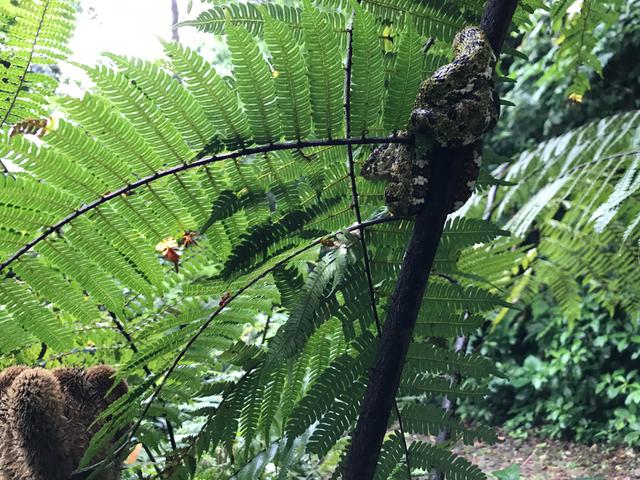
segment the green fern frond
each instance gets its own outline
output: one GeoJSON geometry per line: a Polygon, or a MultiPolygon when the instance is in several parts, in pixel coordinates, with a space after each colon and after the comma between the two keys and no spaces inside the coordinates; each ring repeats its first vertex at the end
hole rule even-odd
{"type": "Polygon", "coordinates": [[[404,450],[403,440],[400,432],[395,431],[384,441],[374,476],[374,480],[385,480],[391,477],[394,472],[400,469],[406,470],[406,466],[403,464],[404,450]]]}
{"type": "Polygon", "coordinates": [[[449,380],[440,378],[429,377],[422,374],[403,374],[398,391],[398,396],[419,396],[426,395],[430,397],[440,398],[443,394],[450,398],[471,397],[481,397],[488,394],[488,388],[468,385],[460,385],[453,383],[449,380]]]}
{"type": "Polygon", "coordinates": [[[311,131],[311,109],[309,85],[305,60],[295,40],[292,32],[286,24],[272,18],[267,13],[263,14],[265,22],[264,33],[266,42],[272,56],[274,76],[281,122],[285,139],[298,140],[307,138],[311,131]]]}
{"type": "Polygon", "coordinates": [[[422,66],[424,62],[423,41],[410,22],[409,22],[398,42],[397,52],[392,72],[388,78],[389,88],[385,98],[383,118],[383,125],[386,131],[395,132],[406,127],[410,113],[414,106],[414,100],[423,77],[422,72],[422,66]]]}
{"type": "Polygon", "coordinates": [[[353,16],[352,51],[351,111],[351,130],[350,135],[357,136],[366,135],[379,121],[383,95],[384,79],[384,71],[382,50],[378,34],[378,27],[374,17],[359,7],[353,16]]]}
{"type": "Polygon", "coordinates": [[[306,394],[299,402],[291,414],[285,429],[288,434],[295,436],[299,435],[329,411],[333,402],[339,395],[344,394],[353,388],[353,384],[361,379],[372,360],[375,342],[370,340],[368,348],[360,353],[355,357],[345,354],[336,358],[331,364],[317,379],[306,394]]]}
{"type": "Polygon", "coordinates": [[[262,9],[266,10],[269,16],[282,22],[292,29],[296,39],[300,39],[301,23],[301,13],[299,9],[291,6],[268,2],[264,3],[250,2],[245,3],[235,2],[230,2],[224,5],[215,5],[211,8],[201,13],[194,19],[181,22],[178,26],[190,26],[195,27],[202,31],[221,35],[225,33],[225,27],[227,23],[245,28],[254,36],[263,36],[265,20],[262,9]]]}
{"type": "Polygon", "coordinates": [[[486,475],[476,466],[464,459],[456,456],[445,450],[440,448],[420,441],[412,442],[409,448],[409,455],[412,460],[412,466],[419,467],[428,470],[436,470],[444,474],[445,478],[453,480],[486,480],[486,475]]]}
{"type": "Polygon", "coordinates": [[[463,17],[459,11],[448,9],[442,1],[440,5],[433,5],[432,3],[416,2],[409,0],[387,0],[377,1],[363,0],[363,6],[372,12],[377,18],[393,20],[398,23],[398,28],[402,28],[408,19],[413,22],[417,30],[421,35],[432,36],[449,43],[457,32],[464,28],[468,20],[463,17]]]}
{"type": "Polygon", "coordinates": [[[338,306],[334,295],[330,295],[340,283],[336,284],[336,279],[345,278],[342,271],[355,261],[352,250],[345,248],[339,248],[330,252],[321,259],[309,275],[302,290],[302,294],[298,296],[298,300],[287,321],[278,331],[275,337],[271,340],[268,361],[273,362],[289,357],[301,350],[307,339],[319,325],[323,323],[338,306]]]}
{"type": "Polygon", "coordinates": [[[57,79],[51,75],[40,75],[34,67],[44,67],[55,64],[66,59],[69,54],[67,44],[74,30],[76,11],[76,2],[68,0],[33,0],[28,2],[14,3],[4,2],[0,8],[1,30],[6,31],[0,51],[0,128],[6,125],[12,125],[26,118],[43,118],[49,113],[44,98],[53,93],[57,85],[57,79]]]}
{"type": "MultiPolygon", "coordinates": [[[[51,310],[37,302],[25,283],[17,281],[4,281],[0,286],[0,295],[3,299],[4,309],[4,315],[11,315],[14,322],[18,323],[22,329],[31,336],[52,347],[61,351],[69,347],[72,342],[72,332],[68,325],[64,325],[51,310]]],[[[8,343],[12,343],[10,339],[4,339],[8,343]]],[[[1,353],[9,353],[5,351],[1,353]]]]}
{"type": "Polygon", "coordinates": [[[490,375],[497,376],[501,376],[499,371],[490,359],[477,354],[466,355],[446,350],[427,343],[422,343],[413,342],[410,346],[407,355],[407,361],[405,367],[406,373],[424,373],[437,374],[441,373],[462,375],[466,377],[484,378],[490,375]]]}
{"type": "Polygon", "coordinates": [[[254,142],[260,144],[274,143],[280,139],[282,132],[276,101],[276,93],[272,71],[264,60],[256,43],[248,31],[240,27],[235,27],[229,24],[226,29],[228,46],[231,52],[234,75],[237,89],[253,133],[254,142]]]}
{"type": "Polygon", "coordinates": [[[343,102],[344,87],[342,63],[343,55],[325,15],[312,8],[309,2],[306,2],[302,15],[302,19],[304,26],[304,36],[309,74],[310,96],[315,134],[325,138],[335,138],[341,135],[344,117],[343,102]]]}
{"type": "Polygon", "coordinates": [[[403,425],[407,432],[422,435],[431,435],[436,436],[440,431],[447,430],[455,440],[460,439],[467,445],[473,445],[475,441],[481,441],[489,443],[494,443],[497,439],[496,435],[491,429],[480,427],[476,429],[467,429],[459,422],[452,418],[451,414],[441,409],[431,405],[408,405],[403,408],[401,414],[403,421],[403,425]]]}
{"type": "Polygon", "coordinates": [[[434,315],[428,311],[424,311],[419,316],[414,331],[417,336],[428,337],[438,337],[449,338],[464,335],[468,335],[484,325],[486,320],[483,316],[475,315],[469,315],[466,313],[450,313],[439,315],[434,315]]]}
{"type": "Polygon", "coordinates": [[[349,389],[336,397],[326,413],[322,416],[309,440],[307,448],[309,452],[318,455],[322,459],[336,443],[351,427],[357,417],[360,403],[366,386],[364,382],[355,382],[351,384],[349,389]]]}
{"type": "Polygon", "coordinates": [[[248,143],[251,136],[251,131],[247,117],[238,104],[238,97],[221,77],[207,63],[200,55],[188,48],[172,43],[164,43],[165,52],[170,59],[176,72],[182,79],[202,109],[207,115],[215,130],[220,133],[221,139],[229,148],[240,147],[248,143]]]}
{"type": "Polygon", "coordinates": [[[438,314],[454,311],[465,311],[469,313],[480,313],[485,312],[497,307],[510,307],[511,305],[503,301],[499,296],[481,288],[472,286],[465,288],[457,284],[435,279],[431,281],[423,301],[422,310],[437,316],[438,314]]]}

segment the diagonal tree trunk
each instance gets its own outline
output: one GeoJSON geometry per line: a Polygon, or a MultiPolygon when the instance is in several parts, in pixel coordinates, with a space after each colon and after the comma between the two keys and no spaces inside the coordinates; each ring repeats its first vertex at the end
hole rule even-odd
{"type": "MultiPolygon", "coordinates": [[[[455,148],[435,148],[433,153],[430,191],[426,200],[428,207],[416,217],[412,236],[406,251],[401,271],[392,297],[374,365],[360,409],[360,413],[346,460],[343,480],[369,480],[373,478],[382,443],[400,379],[410,341],[447,215],[448,206],[453,203],[455,179],[462,174],[462,166],[472,153],[472,147],[455,148]]],[[[511,24],[511,20],[517,6],[517,0],[489,0],[486,6],[481,25],[485,31],[494,50],[498,55],[511,24]]]]}

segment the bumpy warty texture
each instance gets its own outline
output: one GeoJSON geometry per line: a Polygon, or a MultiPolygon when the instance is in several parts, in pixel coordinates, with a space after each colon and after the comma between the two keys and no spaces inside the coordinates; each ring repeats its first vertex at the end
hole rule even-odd
{"type": "MultiPolygon", "coordinates": [[[[106,407],[127,391],[127,385],[122,380],[108,393],[113,385],[114,369],[104,364],[87,369],[65,368],[50,370],[20,366],[9,367],[0,373],[0,480],[68,480],[77,467],[93,435],[101,426],[100,422],[92,423],[106,407]]],[[[101,474],[100,480],[116,480],[120,478],[118,465],[113,465],[101,474]]]]}
{"type": "MultiPolygon", "coordinates": [[[[399,133],[411,136],[424,135],[436,145],[447,147],[460,147],[470,145],[472,154],[463,169],[463,176],[457,182],[451,211],[461,208],[473,191],[481,163],[482,136],[496,125],[500,109],[499,98],[495,90],[492,75],[497,60],[483,31],[476,27],[468,27],[457,34],[453,43],[454,60],[441,67],[430,77],[421,83],[407,129],[399,133]]],[[[408,217],[415,215],[424,207],[429,187],[431,168],[431,151],[418,154],[414,145],[398,144],[389,144],[376,148],[364,164],[361,173],[364,178],[371,180],[386,180],[385,202],[391,213],[397,216],[408,217]]]]}

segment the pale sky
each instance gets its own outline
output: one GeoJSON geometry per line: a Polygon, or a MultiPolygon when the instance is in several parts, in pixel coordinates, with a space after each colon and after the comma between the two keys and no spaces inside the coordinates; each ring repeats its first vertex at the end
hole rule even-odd
{"type": "MultiPolygon", "coordinates": [[[[100,53],[107,51],[118,54],[152,60],[163,56],[162,48],[158,38],[171,41],[171,27],[172,23],[171,0],[81,0],[82,11],[79,15],[75,33],[70,42],[69,47],[73,53],[68,61],[91,65],[101,61],[100,53]]],[[[61,85],[59,92],[79,97],[82,90],[79,85],[86,85],[86,77],[82,71],[70,65],[63,65],[63,75],[75,80],[69,85],[61,85]]],[[[212,35],[199,32],[193,27],[184,27],[179,29],[180,40],[182,44],[195,48],[211,42],[212,35]]],[[[193,1],[191,12],[187,13],[188,0],[178,0],[179,20],[193,19],[208,6],[206,2],[198,0],[193,1]]],[[[203,54],[208,57],[206,50],[203,54]]]]}
{"type": "MultiPolygon", "coordinates": [[[[171,0],[81,0],[82,11],[78,16],[75,33],[68,46],[73,53],[68,61],[92,66],[101,61],[101,53],[108,52],[151,60],[163,57],[162,47],[158,39],[171,40],[171,27],[172,23],[171,0]]],[[[60,64],[62,75],[57,93],[81,98],[84,91],[91,83],[85,71],[67,62],[60,64]]],[[[199,52],[207,59],[213,59],[213,49],[217,44],[213,39],[213,35],[200,32],[192,27],[179,28],[180,42],[192,48],[205,47],[199,52]]],[[[193,19],[210,5],[204,0],[193,0],[191,12],[187,13],[188,0],[178,0],[179,20],[193,19]]],[[[3,158],[3,161],[11,171],[19,171],[22,169],[3,158]]],[[[33,141],[40,141],[36,137],[33,141]]]]}
{"type": "MultiPolygon", "coordinates": [[[[163,51],[156,37],[171,40],[171,0],[81,0],[82,12],[70,47],[74,53],[72,60],[92,64],[100,51],[105,51],[148,59],[160,57],[163,51]]],[[[177,0],[180,21],[195,18],[200,11],[207,7],[206,3],[194,0],[191,13],[187,13],[188,0],[177,0]]],[[[179,29],[182,43],[192,46],[210,36],[198,33],[194,28],[186,27],[179,29]]]]}

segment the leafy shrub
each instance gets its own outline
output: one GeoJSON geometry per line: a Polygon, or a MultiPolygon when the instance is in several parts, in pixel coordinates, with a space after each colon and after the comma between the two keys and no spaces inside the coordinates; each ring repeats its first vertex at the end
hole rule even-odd
{"type": "MultiPolygon", "coordinates": [[[[496,379],[491,384],[491,394],[485,405],[475,412],[497,423],[502,423],[515,434],[525,436],[535,426],[544,436],[573,438],[582,442],[598,441],[636,443],[640,440],[640,385],[637,381],[640,362],[638,326],[640,315],[629,315],[622,311],[616,311],[611,315],[598,306],[591,294],[584,294],[579,319],[570,325],[547,295],[542,295],[526,310],[501,322],[482,345],[481,350],[487,352],[497,352],[497,361],[511,381],[496,379]]],[[[470,405],[465,405],[464,410],[467,417],[471,415],[470,405]]]]}

